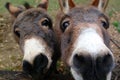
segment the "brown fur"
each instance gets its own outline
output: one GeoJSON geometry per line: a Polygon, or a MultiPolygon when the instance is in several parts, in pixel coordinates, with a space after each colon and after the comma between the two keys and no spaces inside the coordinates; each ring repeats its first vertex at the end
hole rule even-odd
{"type": "MultiPolygon", "coordinates": [[[[101,25],[100,23],[101,19],[101,18],[105,20],[107,22],[108,22],[108,18],[103,14],[101,12],[97,11],[97,9],[91,6],[88,8],[89,7],[81,8],[83,7],[78,7],[71,9],[71,10],[67,16],[70,16],[70,20],[72,17],[72,21],[70,22],[71,24],[68,28],[64,33],[62,32],[59,25],[61,24],[61,21],[63,17],[65,17],[62,12],[58,12],[56,19],[57,19],[55,25],[54,30],[55,28],[55,33],[56,33],[59,44],[61,44],[61,39],[65,41],[63,41],[65,44],[64,43],[61,49],[64,53],[61,54],[63,54],[63,59],[65,62],[66,60],[66,56],[64,56],[65,55],[67,55],[67,57],[71,56],[69,50],[70,49],[67,49],[67,47],[72,48],[71,44],[74,44],[72,43],[73,42],[76,40],[78,32],[81,32],[78,30],[82,30],[82,28],[84,29],[85,27],[82,27],[82,25],[87,27],[85,28],[89,27],[89,24],[94,24],[98,26],[100,26],[102,27],[95,27],[97,30],[100,36],[102,37],[105,36],[101,33],[104,32],[107,34],[106,29],[104,29],[101,25]],[[66,38],[69,34],[69,37],[72,37],[71,40],[72,42],[69,44],[66,46],[65,46],[67,39],[64,40],[64,36],[66,38]],[[64,51],[65,48],[67,50],[69,51],[64,51]],[[80,25],[79,22],[80,22],[81,22],[80,25]],[[78,23],[79,25],[78,27],[78,23]]],[[[108,47],[109,43],[107,43],[105,42],[108,47]]],[[[109,40],[105,40],[103,41],[107,41],[109,40]]]]}
{"type": "MultiPolygon", "coordinates": [[[[32,78],[36,78],[34,79],[37,80],[38,78],[38,80],[42,78],[43,80],[48,77],[51,73],[52,72],[56,71],[56,67],[57,61],[59,58],[59,54],[56,42],[56,40],[53,29],[53,25],[52,20],[49,15],[48,15],[46,10],[47,8],[48,7],[44,8],[43,7],[39,5],[37,8],[29,8],[25,10],[24,10],[18,14],[17,15],[13,14],[12,13],[12,12],[16,13],[20,10],[18,8],[13,6],[8,4],[8,7],[7,8],[12,15],[16,18],[13,25],[13,33],[23,53],[24,53],[24,49],[25,41],[28,39],[33,38],[38,39],[38,40],[43,42],[42,44],[46,45],[48,47],[45,47],[46,51],[49,53],[48,51],[50,51],[49,57],[51,58],[52,62],[50,65],[49,69],[45,68],[47,67],[43,68],[48,70],[44,70],[42,70],[46,72],[36,72],[36,69],[32,69],[31,71],[27,72],[34,77],[32,78]],[[45,20],[49,21],[47,22],[49,23],[44,23],[45,20]],[[13,7],[15,8],[13,10],[12,6],[13,7]]],[[[32,66],[36,66],[37,65],[31,64],[32,66]]],[[[46,3],[43,5],[45,6],[48,4],[46,3]]],[[[39,64],[38,62],[37,64],[39,64]]],[[[39,69],[39,66],[38,67],[39,69]]]]}
{"type": "MultiPolygon", "coordinates": [[[[81,74],[85,80],[101,80],[105,80],[107,75],[106,72],[111,72],[112,68],[114,65],[113,55],[110,53],[109,55],[110,46],[110,39],[109,35],[107,31],[107,29],[109,26],[109,22],[108,17],[103,13],[103,9],[104,11],[106,7],[104,7],[106,4],[103,5],[98,7],[99,3],[100,4],[99,0],[94,0],[92,6],[82,7],[78,7],[70,5],[73,3],[72,0],[68,0],[68,2],[66,2],[67,0],[64,1],[60,0],[59,0],[60,6],[61,7],[61,11],[58,12],[56,17],[54,30],[57,37],[57,40],[60,47],[61,53],[61,57],[63,62],[70,68],[74,69],[74,70],[76,73],[76,74],[72,73],[74,74],[75,76],[78,72],[78,76],[79,75],[81,74]],[[103,40],[103,44],[105,44],[105,45],[109,50],[107,50],[107,49],[96,52],[98,54],[94,57],[91,55],[95,53],[90,53],[90,52],[83,49],[83,50],[79,48],[78,51],[75,51],[78,53],[72,53],[76,50],[75,48],[76,45],[75,44],[76,41],[84,29],[88,29],[86,28],[90,28],[94,29],[101,38],[103,40]],[[103,58],[105,57],[108,62],[99,64],[99,60],[103,58]],[[65,6],[63,6],[68,4],[69,2],[69,7],[65,6]],[[98,65],[99,69],[95,69],[97,68],[96,65],[98,65]],[[86,61],[84,64],[84,60],[86,61]],[[100,77],[104,77],[102,78],[100,79],[100,77]],[[96,72],[97,75],[95,75],[96,72]],[[69,11],[64,11],[67,10],[69,11]],[[111,65],[106,65],[109,64],[111,65]],[[103,69],[102,67],[103,65],[103,69]],[[70,9],[67,9],[68,8],[70,9]],[[89,70],[86,70],[87,69],[89,70]],[[94,72],[95,70],[95,73],[94,72]]],[[[79,80],[77,75],[77,78],[76,80],[79,80]]],[[[88,47],[86,46],[86,48],[90,48],[88,47]]],[[[94,43],[96,43],[95,41],[94,43]]],[[[92,39],[92,36],[91,37],[92,39]]]]}

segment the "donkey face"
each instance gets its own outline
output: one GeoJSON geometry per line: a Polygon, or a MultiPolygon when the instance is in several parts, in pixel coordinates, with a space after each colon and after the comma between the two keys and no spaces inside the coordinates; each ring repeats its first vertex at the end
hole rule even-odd
{"type": "MultiPolygon", "coordinates": [[[[8,5],[8,7],[7,7],[11,14],[11,9],[15,9],[16,8],[16,11],[13,13],[19,12],[21,13],[17,14],[16,19],[13,25],[13,32],[15,36],[18,39],[16,39],[19,44],[21,49],[24,54],[23,61],[23,70],[28,73],[32,75],[33,77],[35,76],[39,76],[43,75],[48,72],[48,69],[51,69],[52,64],[54,64],[56,64],[57,60],[55,60],[55,61],[53,59],[55,55],[54,53],[55,53],[54,51],[56,43],[55,42],[55,37],[53,33],[52,26],[52,21],[48,14],[46,12],[47,7],[45,8],[40,7],[42,6],[38,6],[38,8],[31,8],[20,12],[18,8],[12,6],[13,5],[8,5]],[[53,61],[56,62],[54,63],[53,62],[53,61]]],[[[44,4],[42,3],[43,6],[47,5],[46,3],[44,4]]],[[[27,7],[28,9],[28,6],[27,7]]]]}
{"type": "MultiPolygon", "coordinates": [[[[73,4],[72,0],[59,0],[59,1],[61,8],[61,12],[58,14],[55,27],[56,34],[60,44],[61,44],[62,59],[70,69],[71,72],[75,80],[110,80],[111,76],[111,70],[113,69],[114,61],[112,52],[111,52],[109,44],[110,40],[109,36],[106,30],[109,26],[109,22],[107,16],[106,17],[102,11],[102,10],[106,9],[102,6],[99,5],[104,3],[98,3],[100,9],[93,6],[85,7],[75,7],[74,2],[73,4]]],[[[95,1],[97,0],[93,0],[95,1]]],[[[101,1],[103,0],[99,0],[101,1]]]]}

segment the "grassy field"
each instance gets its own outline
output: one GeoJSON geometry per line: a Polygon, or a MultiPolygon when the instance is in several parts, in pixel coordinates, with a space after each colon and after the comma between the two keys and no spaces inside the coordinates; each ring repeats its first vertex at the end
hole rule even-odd
{"type": "MultiPolygon", "coordinates": [[[[0,0],[0,13],[2,13],[6,12],[6,10],[4,6],[6,2],[10,2],[15,5],[17,6],[20,5],[25,4],[23,3],[28,2],[33,6],[34,6],[38,5],[41,0],[0,0]]],[[[58,5],[57,0],[50,0],[49,7],[49,11],[52,11],[55,10],[53,11],[58,10],[58,5]]],[[[81,2],[82,4],[88,2],[89,0],[84,1],[86,0],[75,0],[76,4],[77,3],[81,2]]]]}
{"type": "MultiPolygon", "coordinates": [[[[39,0],[0,0],[0,14],[8,13],[7,12],[7,11],[4,6],[6,2],[10,2],[15,5],[17,6],[20,5],[25,4],[23,3],[28,2],[33,6],[39,5],[37,4],[41,1],[39,0]]],[[[108,11],[115,10],[120,11],[120,0],[110,0],[108,7],[110,10],[108,11]]],[[[57,0],[50,0],[49,6],[49,10],[48,10],[52,15],[54,11],[58,10],[58,4],[57,0]]],[[[75,3],[78,4],[85,5],[83,4],[87,5],[89,3],[91,3],[89,2],[93,0],[75,0],[75,3]]]]}

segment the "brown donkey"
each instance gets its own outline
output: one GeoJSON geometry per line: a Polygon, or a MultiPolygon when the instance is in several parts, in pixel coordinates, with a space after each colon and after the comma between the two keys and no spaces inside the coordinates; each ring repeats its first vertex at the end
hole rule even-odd
{"type": "Polygon", "coordinates": [[[57,38],[58,42],[61,47],[62,59],[65,64],[69,67],[72,74],[75,80],[110,80],[111,78],[111,72],[114,66],[114,59],[112,51],[111,53],[110,44],[109,46],[110,41],[109,34],[108,36],[107,30],[109,26],[109,22],[107,16],[103,13],[106,7],[108,0],[94,0],[92,4],[86,7],[80,7],[75,5],[72,0],[59,0],[61,11],[57,14],[56,19],[55,28],[54,26],[55,33],[57,36],[57,38]]]}
{"type": "Polygon", "coordinates": [[[56,43],[55,35],[54,34],[52,24],[53,24],[51,19],[49,15],[47,14],[48,0],[43,0],[41,4],[39,4],[37,8],[32,8],[29,4],[25,4],[25,8],[22,8],[16,7],[9,3],[6,3],[6,7],[11,14],[16,18],[13,25],[13,31],[15,38],[19,45],[21,50],[24,54],[23,61],[23,71],[24,71],[32,76],[35,80],[40,79],[38,80],[42,79],[44,80],[52,71],[56,70],[56,64],[58,57],[56,43]]]}

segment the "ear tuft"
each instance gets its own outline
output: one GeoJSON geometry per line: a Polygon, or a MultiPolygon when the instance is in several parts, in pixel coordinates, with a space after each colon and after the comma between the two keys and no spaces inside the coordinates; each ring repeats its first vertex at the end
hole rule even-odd
{"type": "Polygon", "coordinates": [[[28,9],[32,8],[28,2],[26,2],[23,4],[26,9],[28,9]]]}
{"type": "Polygon", "coordinates": [[[92,5],[96,7],[98,7],[99,1],[100,0],[93,0],[91,4],[92,5]]]}
{"type": "Polygon", "coordinates": [[[104,12],[105,11],[108,4],[109,0],[93,0],[91,4],[93,6],[97,7],[100,11],[104,12]]]}
{"type": "Polygon", "coordinates": [[[9,13],[15,17],[17,17],[19,14],[20,13],[23,11],[19,8],[14,6],[9,2],[8,1],[5,5],[5,6],[9,12],[9,13]]]}
{"type": "Polygon", "coordinates": [[[7,2],[5,5],[6,8],[9,9],[10,2],[7,2]]]}
{"type": "Polygon", "coordinates": [[[41,2],[37,7],[43,8],[43,9],[47,10],[48,8],[48,0],[42,0],[41,2]]]}
{"type": "Polygon", "coordinates": [[[70,8],[76,7],[75,6],[75,2],[74,4],[73,0],[69,0],[69,2],[70,8]]]}
{"type": "Polygon", "coordinates": [[[59,4],[62,12],[64,12],[66,15],[68,13],[71,8],[75,7],[75,5],[73,1],[74,0],[59,0],[59,4]]]}

